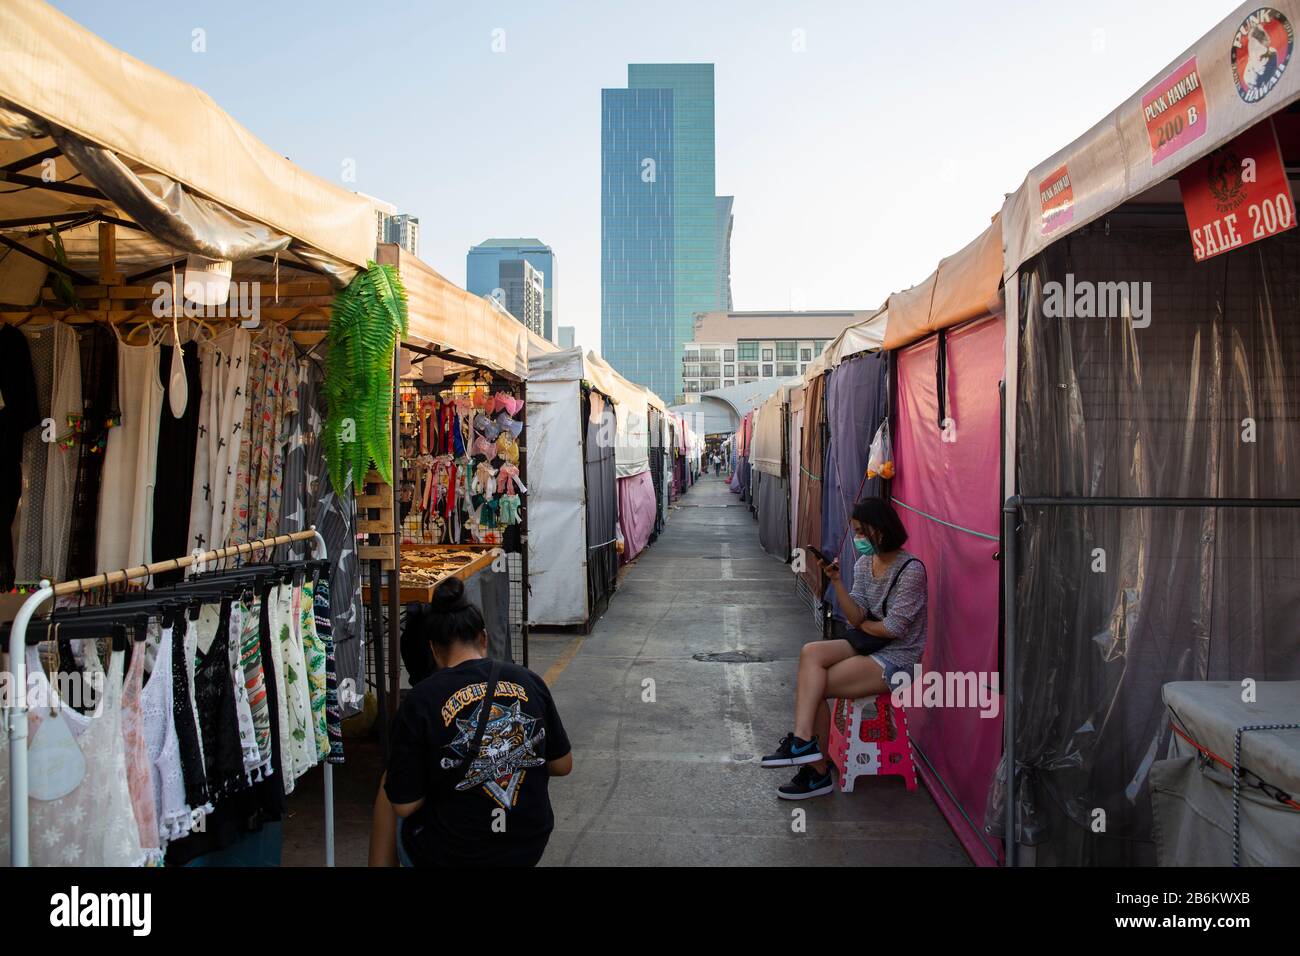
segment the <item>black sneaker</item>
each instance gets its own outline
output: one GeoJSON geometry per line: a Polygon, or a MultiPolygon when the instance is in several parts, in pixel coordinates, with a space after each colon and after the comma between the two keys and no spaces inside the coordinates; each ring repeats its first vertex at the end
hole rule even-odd
{"type": "Polygon", "coordinates": [[[825,773],[821,773],[810,766],[802,766],[789,783],[778,788],[777,794],[780,799],[800,800],[831,793],[834,789],[834,774],[829,765],[825,773]]]}
{"type": "Polygon", "coordinates": [[[811,740],[804,740],[789,732],[782,740],[774,753],[764,756],[760,762],[763,767],[779,767],[800,765],[823,760],[816,736],[811,740]]]}

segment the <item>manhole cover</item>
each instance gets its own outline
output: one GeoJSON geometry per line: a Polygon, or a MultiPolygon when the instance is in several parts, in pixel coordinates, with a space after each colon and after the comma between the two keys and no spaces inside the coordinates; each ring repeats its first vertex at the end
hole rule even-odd
{"type": "Polygon", "coordinates": [[[741,650],[732,650],[723,652],[699,653],[692,656],[694,660],[704,662],[729,663],[752,663],[767,662],[772,659],[741,650]]]}

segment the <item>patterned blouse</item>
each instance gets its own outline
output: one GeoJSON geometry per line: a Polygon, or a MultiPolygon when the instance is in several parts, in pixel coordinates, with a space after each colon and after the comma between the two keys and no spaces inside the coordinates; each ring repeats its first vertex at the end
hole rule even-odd
{"type": "Polygon", "coordinates": [[[917,558],[900,573],[903,563],[916,557],[905,550],[900,550],[895,560],[880,577],[873,576],[872,556],[861,556],[855,564],[851,596],[860,608],[883,620],[886,630],[895,637],[882,650],[871,655],[897,667],[908,669],[921,660],[927,636],[927,574],[923,563],[917,558]],[[888,598],[885,615],[881,614],[885,596],[896,576],[898,580],[888,598]]]}

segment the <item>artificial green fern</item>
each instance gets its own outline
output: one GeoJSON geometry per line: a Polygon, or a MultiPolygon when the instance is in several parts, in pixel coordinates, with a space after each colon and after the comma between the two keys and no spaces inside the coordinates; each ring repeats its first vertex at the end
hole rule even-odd
{"type": "Polygon", "coordinates": [[[323,451],[335,490],[342,491],[350,478],[360,485],[372,461],[383,480],[392,483],[391,420],[393,398],[392,357],[399,338],[406,336],[408,324],[406,295],[395,267],[372,262],[335,298],[327,340],[325,391],[328,408],[321,436],[323,451]]]}

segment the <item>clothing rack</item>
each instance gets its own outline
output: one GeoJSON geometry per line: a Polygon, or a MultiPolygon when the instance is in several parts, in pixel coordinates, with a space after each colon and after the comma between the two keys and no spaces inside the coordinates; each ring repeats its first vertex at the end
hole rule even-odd
{"type": "MultiPolygon", "coordinates": [[[[3,722],[8,732],[10,768],[10,797],[11,865],[16,867],[30,866],[28,812],[27,717],[26,629],[37,609],[49,599],[149,577],[157,573],[184,568],[292,543],[312,541],[315,559],[328,559],[325,541],[314,525],[307,530],[225,547],[207,552],[99,574],[56,584],[43,580],[17,611],[10,634],[9,657],[13,701],[3,709],[3,722]]],[[[324,800],[326,836],[326,866],[334,867],[334,822],[332,766],[327,760],[324,764],[324,800]]]]}

